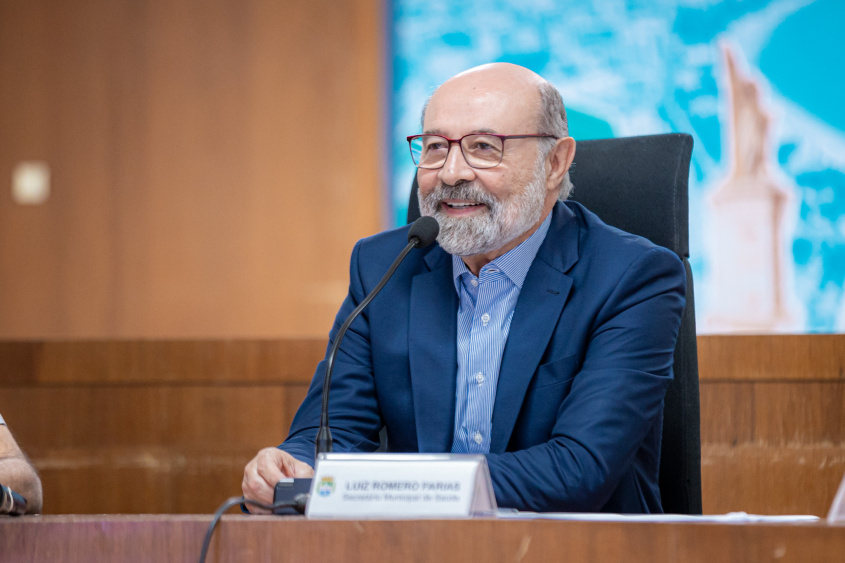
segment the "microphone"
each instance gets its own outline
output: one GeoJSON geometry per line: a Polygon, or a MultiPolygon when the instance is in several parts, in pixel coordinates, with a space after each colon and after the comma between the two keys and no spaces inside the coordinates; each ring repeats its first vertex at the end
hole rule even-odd
{"type": "Polygon", "coordinates": [[[27,502],[25,498],[8,487],[0,484],[0,515],[7,515],[16,516],[25,514],[27,507],[27,502]]]}
{"type": "Polygon", "coordinates": [[[332,451],[332,439],[329,427],[328,410],[330,383],[336,354],[343,337],[351,324],[382,289],[386,284],[400,264],[413,248],[424,248],[433,243],[439,232],[439,225],[434,217],[424,216],[416,220],[412,225],[408,234],[408,244],[397,257],[381,280],[347,318],[341,327],[327,357],[322,399],[321,420],[315,444],[315,459],[321,453],[327,453],[332,451]]]}
{"type": "Polygon", "coordinates": [[[412,225],[408,234],[408,240],[410,244],[416,241],[416,247],[421,248],[425,248],[434,242],[439,233],[439,225],[434,217],[428,216],[423,216],[416,220],[412,225]]]}

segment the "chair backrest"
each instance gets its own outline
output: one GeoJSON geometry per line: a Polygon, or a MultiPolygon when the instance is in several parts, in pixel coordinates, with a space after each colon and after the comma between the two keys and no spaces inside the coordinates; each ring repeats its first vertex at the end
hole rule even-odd
{"type": "MultiPolygon", "coordinates": [[[[684,263],[687,275],[686,307],[683,316],[674,356],[674,378],[668,389],[665,402],[660,472],[660,488],[663,508],[666,513],[701,514],[700,417],[698,368],[694,305],[693,282],[689,262],[688,211],[688,185],[692,138],[685,134],[666,134],[660,135],[583,141],[578,142],[571,177],[575,187],[571,199],[580,202],[610,225],[643,237],[676,253],[684,263]]],[[[409,223],[420,216],[415,178],[407,212],[409,223]]]]}

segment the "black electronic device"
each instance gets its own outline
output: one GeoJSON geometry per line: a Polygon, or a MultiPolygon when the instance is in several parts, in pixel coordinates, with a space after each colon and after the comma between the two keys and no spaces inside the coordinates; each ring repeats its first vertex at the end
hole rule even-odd
{"type": "MultiPolygon", "coordinates": [[[[284,478],[275,485],[273,504],[278,504],[284,502],[294,502],[301,494],[307,497],[310,491],[312,480],[311,478],[284,478]]],[[[275,515],[296,515],[301,513],[293,507],[282,507],[272,510],[275,515]]],[[[299,503],[304,507],[306,503],[299,503]]]]}
{"type": "Polygon", "coordinates": [[[16,516],[25,514],[27,509],[27,502],[25,498],[8,487],[0,484],[0,515],[7,515],[16,516]]]}

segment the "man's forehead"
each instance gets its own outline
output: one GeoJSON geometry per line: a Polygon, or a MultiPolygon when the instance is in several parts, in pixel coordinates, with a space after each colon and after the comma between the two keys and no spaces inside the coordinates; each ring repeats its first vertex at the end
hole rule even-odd
{"type": "MultiPolygon", "coordinates": [[[[472,134],[494,134],[492,135],[502,134],[501,130],[485,127],[469,127],[461,133],[461,136],[472,134]]],[[[427,134],[447,136],[454,134],[453,132],[445,128],[437,127],[433,127],[424,129],[423,133],[427,134]]]]}
{"type": "Polygon", "coordinates": [[[465,80],[446,83],[437,90],[430,100],[425,116],[424,126],[425,132],[443,134],[457,134],[456,126],[461,134],[478,133],[493,133],[504,134],[513,133],[514,128],[532,128],[536,123],[539,98],[539,93],[533,85],[523,85],[515,84],[509,88],[500,83],[485,83],[475,80],[465,80]]]}
{"type": "Polygon", "coordinates": [[[458,75],[444,82],[435,92],[432,99],[455,101],[463,100],[484,99],[488,101],[499,100],[517,100],[522,98],[531,97],[538,94],[538,82],[533,79],[533,74],[528,76],[505,72],[489,71],[458,75]]]}

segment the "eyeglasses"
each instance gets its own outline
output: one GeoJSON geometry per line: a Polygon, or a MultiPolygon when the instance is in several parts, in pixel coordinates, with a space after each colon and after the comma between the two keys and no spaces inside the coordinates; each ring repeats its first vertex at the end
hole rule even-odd
{"type": "Polygon", "coordinates": [[[407,137],[413,162],[418,168],[427,169],[439,169],[445,164],[452,143],[456,143],[460,146],[464,159],[470,167],[478,169],[492,168],[499,165],[503,161],[504,147],[504,141],[508,139],[537,138],[559,138],[552,135],[540,134],[507,135],[485,134],[469,134],[457,139],[452,139],[441,135],[424,134],[407,137]]]}

